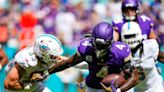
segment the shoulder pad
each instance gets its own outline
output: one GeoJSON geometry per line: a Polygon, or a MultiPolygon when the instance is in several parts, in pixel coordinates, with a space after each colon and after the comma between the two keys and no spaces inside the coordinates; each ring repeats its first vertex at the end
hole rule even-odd
{"type": "Polygon", "coordinates": [[[124,60],[124,62],[126,62],[130,60],[131,56],[131,51],[130,47],[126,44],[122,42],[114,42],[116,43],[112,44],[112,48],[111,49],[114,54],[117,55],[118,58],[122,60],[124,60]]]}
{"type": "Polygon", "coordinates": [[[123,23],[123,19],[119,18],[114,18],[112,24],[116,24],[123,23]]]}
{"type": "Polygon", "coordinates": [[[145,15],[141,15],[140,17],[143,22],[147,22],[147,21],[151,22],[152,21],[149,17],[145,15]]]}
{"type": "Polygon", "coordinates": [[[91,43],[91,39],[90,38],[86,38],[81,40],[79,45],[78,48],[78,52],[82,55],[86,54],[87,53],[93,48],[91,43]]]}
{"type": "Polygon", "coordinates": [[[15,62],[19,64],[21,67],[25,69],[26,68],[30,67],[31,66],[35,66],[37,64],[37,60],[34,53],[33,52],[33,48],[32,47],[28,47],[24,49],[17,53],[14,58],[15,62]]]}
{"type": "Polygon", "coordinates": [[[151,50],[153,50],[159,48],[159,47],[158,43],[156,39],[147,39],[142,42],[144,46],[145,46],[151,50]]]}

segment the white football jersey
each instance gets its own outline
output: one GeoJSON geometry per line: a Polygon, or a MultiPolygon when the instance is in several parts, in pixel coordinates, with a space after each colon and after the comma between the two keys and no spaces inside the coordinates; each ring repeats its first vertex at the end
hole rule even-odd
{"type": "Polygon", "coordinates": [[[33,73],[38,72],[47,73],[49,68],[52,66],[45,63],[43,63],[37,59],[35,53],[34,55],[33,47],[26,47],[26,48],[17,53],[14,58],[12,62],[10,62],[12,63],[8,65],[6,69],[7,69],[7,71],[8,73],[11,68],[12,68],[13,64],[13,63],[17,63],[24,69],[23,74],[23,75],[20,80],[20,81],[24,82],[25,81],[29,81],[32,74],[33,73]]]}
{"type": "Polygon", "coordinates": [[[143,50],[141,55],[140,56],[141,49],[138,50],[134,55],[131,60],[132,60],[132,63],[136,66],[142,66],[142,67],[144,71],[146,76],[144,80],[140,81],[136,87],[135,86],[136,92],[142,91],[143,92],[164,92],[164,90],[162,84],[162,78],[158,72],[156,66],[156,60],[158,55],[159,49],[159,47],[157,41],[154,39],[148,39],[143,41],[143,50]]]}
{"type": "Polygon", "coordinates": [[[139,50],[137,51],[136,52],[132,58],[132,62],[136,65],[140,64],[143,68],[149,68],[147,69],[155,67],[156,61],[158,54],[159,50],[159,46],[156,40],[152,39],[147,39],[149,40],[145,40],[141,43],[143,43],[143,50],[141,55],[140,56],[141,49],[137,49],[139,50]]]}
{"type": "Polygon", "coordinates": [[[15,63],[19,64],[19,66],[21,66],[24,70],[21,71],[22,75],[22,76],[19,81],[23,83],[24,87],[24,89],[20,90],[14,90],[6,89],[5,92],[52,92],[44,86],[42,82],[30,82],[31,77],[32,73],[39,72],[43,72],[41,73],[46,74],[48,73],[48,69],[52,66],[45,64],[47,63],[40,63],[42,62],[37,60],[39,59],[37,59],[35,53],[34,55],[33,47],[26,47],[26,48],[22,50],[17,53],[12,61],[7,65],[6,70],[7,73],[10,72],[10,71],[13,67],[15,63]]]}

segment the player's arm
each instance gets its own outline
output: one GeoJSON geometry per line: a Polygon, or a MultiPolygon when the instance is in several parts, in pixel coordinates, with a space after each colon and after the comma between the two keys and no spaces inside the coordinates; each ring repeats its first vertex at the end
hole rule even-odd
{"type": "Polygon", "coordinates": [[[0,48],[0,69],[1,71],[2,67],[8,63],[8,59],[6,55],[3,50],[3,49],[0,48]]]}
{"type": "Polygon", "coordinates": [[[114,41],[119,41],[119,37],[118,28],[114,27],[114,29],[113,36],[114,34],[113,38],[114,36],[114,41]]]}
{"type": "Polygon", "coordinates": [[[118,26],[120,23],[123,23],[123,21],[119,19],[115,19],[112,21],[113,31],[114,29],[113,33],[114,37],[113,35],[114,39],[114,41],[119,41],[120,39],[120,33],[117,31],[119,31],[118,26]]]}
{"type": "Polygon", "coordinates": [[[15,89],[20,90],[18,89],[23,89],[23,85],[19,82],[20,75],[19,77],[19,68],[20,68],[18,64],[15,64],[15,65],[10,71],[7,75],[7,76],[4,82],[5,88],[10,89],[15,89]]]}
{"type": "Polygon", "coordinates": [[[77,53],[72,56],[66,59],[62,59],[62,61],[61,61],[56,64],[55,63],[53,67],[49,69],[49,72],[50,74],[61,71],[75,65],[81,62],[82,62],[82,58],[79,53],[77,53]]]}
{"type": "Polygon", "coordinates": [[[157,37],[153,29],[152,28],[149,35],[149,39],[156,39],[157,37]]]}
{"type": "Polygon", "coordinates": [[[137,70],[135,67],[131,67],[130,63],[126,63],[124,67],[123,68],[123,69],[120,74],[121,76],[125,77],[126,81],[125,79],[125,83],[123,83],[123,80],[122,80],[123,86],[120,81],[119,83],[118,81],[121,80],[121,79],[114,80],[116,79],[110,80],[112,79],[108,78],[108,76],[102,80],[104,81],[99,83],[101,84],[101,86],[108,92],[124,92],[128,90],[134,86],[135,86],[138,81],[139,78],[137,70]],[[105,85],[109,85],[107,83],[107,81],[110,81],[109,87],[105,85]],[[106,84],[105,82],[106,80],[106,84]]]}
{"type": "Polygon", "coordinates": [[[88,63],[84,61],[74,66],[75,68],[82,69],[88,69],[88,63]]]}
{"type": "Polygon", "coordinates": [[[150,33],[148,37],[148,39],[157,39],[157,37],[155,33],[155,29],[154,31],[155,27],[154,29],[154,23],[152,21],[150,24],[150,33]]]}
{"type": "Polygon", "coordinates": [[[128,62],[124,65],[123,71],[122,69],[121,73],[122,75],[126,77],[127,77],[127,79],[126,83],[124,83],[120,88],[122,92],[123,90],[123,92],[131,88],[137,84],[139,79],[138,71],[137,68],[131,65],[130,61],[128,62]]]}

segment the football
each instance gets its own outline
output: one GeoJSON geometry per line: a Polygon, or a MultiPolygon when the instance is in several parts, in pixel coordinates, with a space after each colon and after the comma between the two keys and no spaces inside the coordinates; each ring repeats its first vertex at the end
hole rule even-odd
{"type": "Polygon", "coordinates": [[[111,81],[114,80],[114,85],[117,87],[119,87],[123,85],[126,81],[126,80],[122,75],[118,74],[109,74],[111,75],[107,75],[107,76],[103,78],[102,83],[106,86],[110,86],[111,81]]]}

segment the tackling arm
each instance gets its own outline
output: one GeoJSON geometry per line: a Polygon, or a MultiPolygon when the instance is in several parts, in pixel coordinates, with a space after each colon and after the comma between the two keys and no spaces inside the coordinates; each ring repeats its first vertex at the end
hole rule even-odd
{"type": "Polygon", "coordinates": [[[75,54],[69,58],[68,59],[64,59],[60,62],[59,62],[53,66],[53,67],[48,70],[50,74],[61,71],[75,65],[81,62],[82,62],[82,58],[81,58],[80,54],[77,53],[75,54]]]}

